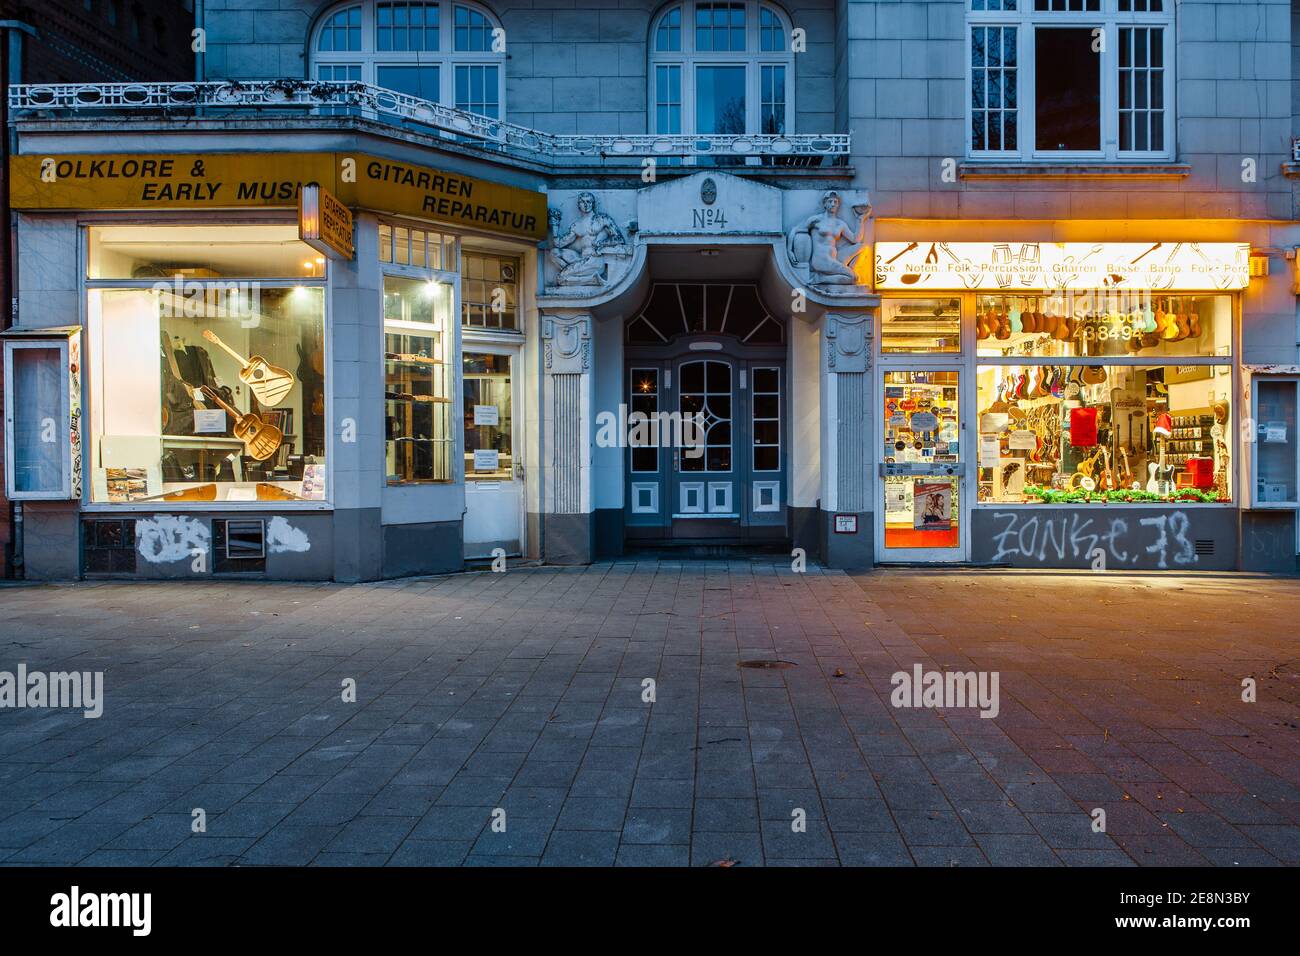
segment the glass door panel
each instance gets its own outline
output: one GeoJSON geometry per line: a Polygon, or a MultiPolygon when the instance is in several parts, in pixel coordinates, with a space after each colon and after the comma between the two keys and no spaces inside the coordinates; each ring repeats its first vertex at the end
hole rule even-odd
{"type": "Polygon", "coordinates": [[[955,561],[964,557],[962,481],[963,463],[960,414],[960,372],[956,369],[928,370],[885,370],[882,375],[881,424],[882,500],[879,513],[881,557],[883,561],[955,561]]]}

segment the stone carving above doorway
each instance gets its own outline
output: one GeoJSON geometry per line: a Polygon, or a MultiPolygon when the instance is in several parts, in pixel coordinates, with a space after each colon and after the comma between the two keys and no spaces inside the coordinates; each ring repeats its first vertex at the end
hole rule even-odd
{"type": "Polygon", "coordinates": [[[827,294],[860,294],[856,266],[858,255],[870,254],[866,244],[866,233],[872,209],[865,193],[851,196],[851,220],[843,218],[844,197],[832,189],[821,196],[821,210],[803,219],[788,232],[786,245],[791,264],[810,287],[827,294]]]}
{"type": "Polygon", "coordinates": [[[581,192],[576,199],[576,216],[565,230],[562,225],[564,214],[558,207],[548,209],[549,233],[544,258],[544,283],[547,290],[561,290],[595,295],[622,277],[631,262],[632,250],[623,231],[611,216],[599,210],[595,196],[590,192],[581,192]]]}

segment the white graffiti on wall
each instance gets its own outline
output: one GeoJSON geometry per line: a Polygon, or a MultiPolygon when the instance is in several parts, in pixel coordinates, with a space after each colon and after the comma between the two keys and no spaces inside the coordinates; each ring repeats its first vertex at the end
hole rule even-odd
{"type": "Polygon", "coordinates": [[[138,552],[147,561],[154,564],[170,563],[190,559],[196,554],[207,554],[211,533],[204,522],[182,515],[156,515],[151,518],[137,519],[135,530],[138,552]]]}
{"type": "Polygon", "coordinates": [[[1099,520],[1076,511],[1056,516],[1039,515],[1028,512],[997,512],[992,516],[1001,529],[991,536],[995,546],[992,563],[1015,559],[1045,560],[1049,557],[1062,562],[1068,558],[1087,563],[1097,548],[1104,548],[1114,562],[1135,564],[1145,555],[1154,555],[1156,568],[1167,569],[1170,561],[1183,566],[1195,564],[1199,560],[1194,543],[1188,535],[1191,523],[1185,511],[1177,510],[1169,513],[1139,518],[1137,529],[1131,528],[1130,521],[1120,517],[1099,520]]]}
{"type": "Polygon", "coordinates": [[[299,528],[292,527],[283,516],[276,516],[271,519],[267,526],[266,543],[268,550],[272,553],[295,552],[305,552],[310,550],[310,542],[306,532],[299,528]]]}

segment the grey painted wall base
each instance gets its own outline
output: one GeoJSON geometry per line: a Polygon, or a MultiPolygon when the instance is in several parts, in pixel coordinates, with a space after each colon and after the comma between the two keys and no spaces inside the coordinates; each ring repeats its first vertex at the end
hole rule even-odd
{"type": "Polygon", "coordinates": [[[53,580],[70,580],[78,578],[81,572],[79,514],[76,503],[28,501],[21,504],[23,519],[23,576],[28,580],[46,581],[53,580]]]}
{"type": "Polygon", "coordinates": [[[1097,560],[1104,561],[1105,570],[1221,571],[1238,567],[1238,510],[1211,506],[1140,508],[1103,506],[1056,507],[1031,505],[1001,510],[995,507],[973,509],[971,521],[971,559],[973,563],[1005,564],[1013,567],[1092,568],[1097,560]]]}
{"type": "Polygon", "coordinates": [[[825,553],[824,528],[819,509],[815,507],[793,507],[789,508],[792,547],[804,549],[808,558],[823,562],[825,553]]]}
{"type": "Polygon", "coordinates": [[[384,578],[456,572],[464,568],[462,536],[462,524],[458,522],[436,522],[431,523],[392,525],[383,526],[383,574],[384,578]]]}
{"type": "Polygon", "coordinates": [[[336,545],[333,575],[334,580],[345,583],[376,580],[383,578],[383,533],[381,519],[381,509],[377,508],[361,509],[341,509],[334,512],[336,545]]]}
{"type": "Polygon", "coordinates": [[[567,565],[591,564],[595,550],[595,519],[591,513],[581,514],[545,514],[540,516],[543,534],[542,543],[542,559],[546,564],[567,565]]]}
{"type": "Polygon", "coordinates": [[[1300,561],[1296,553],[1296,511],[1253,510],[1242,512],[1241,531],[1241,568],[1247,571],[1278,573],[1294,573],[1300,570],[1300,561]]]}
{"type": "Polygon", "coordinates": [[[597,560],[621,557],[624,553],[624,513],[623,509],[604,508],[596,510],[593,514],[594,555],[597,560]]]}
{"type": "MultiPolygon", "coordinates": [[[[872,512],[856,512],[857,531],[853,533],[835,533],[834,526],[836,513],[819,511],[825,544],[824,563],[826,567],[849,570],[869,569],[875,564],[874,541],[874,516],[872,512]]],[[[838,512],[846,515],[850,512],[838,512]]]]}

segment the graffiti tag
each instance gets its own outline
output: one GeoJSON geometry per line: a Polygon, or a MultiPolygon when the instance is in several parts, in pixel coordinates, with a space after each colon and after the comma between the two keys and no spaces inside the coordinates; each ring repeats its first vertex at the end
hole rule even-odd
{"type": "Polygon", "coordinates": [[[1015,558],[1043,561],[1050,557],[1062,562],[1068,558],[1083,563],[1091,562],[1095,550],[1102,549],[1112,563],[1135,563],[1145,554],[1154,556],[1157,568],[1168,569],[1171,560],[1178,565],[1190,565],[1199,562],[1194,543],[1188,535],[1191,523],[1185,512],[1179,510],[1139,519],[1137,528],[1133,528],[1127,519],[1113,516],[1105,519],[1074,512],[1056,517],[1022,512],[997,512],[992,516],[1001,528],[992,537],[996,550],[992,559],[994,563],[1015,558]]]}

